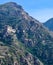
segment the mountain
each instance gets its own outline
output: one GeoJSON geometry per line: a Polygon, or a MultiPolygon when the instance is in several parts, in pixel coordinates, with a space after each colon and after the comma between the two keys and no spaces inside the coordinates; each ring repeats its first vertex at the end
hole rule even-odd
{"type": "Polygon", "coordinates": [[[44,23],[43,24],[51,31],[53,31],[53,18],[50,19],[44,23]]]}
{"type": "Polygon", "coordinates": [[[49,31],[37,20],[32,17],[26,12],[23,10],[25,9],[21,8],[23,7],[13,2],[10,2],[0,5],[0,53],[1,51],[0,56],[0,64],[3,65],[53,65],[53,37],[51,36],[49,31]]]}

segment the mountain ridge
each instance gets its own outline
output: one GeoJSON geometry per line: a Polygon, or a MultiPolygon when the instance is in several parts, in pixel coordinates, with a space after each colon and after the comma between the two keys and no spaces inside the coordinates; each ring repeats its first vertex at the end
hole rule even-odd
{"type": "Polygon", "coordinates": [[[53,31],[53,18],[51,18],[44,23],[42,24],[49,29],[51,31],[53,31]]]}
{"type": "MultiPolygon", "coordinates": [[[[0,55],[1,56],[3,56],[5,57],[4,59],[0,60],[4,62],[0,65],[2,65],[4,63],[5,65],[10,64],[8,65],[13,65],[14,61],[15,58],[15,65],[17,64],[18,65],[42,65],[40,64],[45,65],[53,65],[53,36],[52,38],[49,31],[47,31],[47,30],[40,22],[32,17],[26,12],[21,8],[19,8],[18,4],[17,6],[13,5],[12,4],[12,2],[10,3],[11,5],[13,6],[11,6],[8,4],[3,4],[5,5],[0,6],[0,41],[3,43],[0,43],[0,47],[1,45],[0,49],[3,45],[4,47],[6,46],[8,50],[9,51],[4,52],[4,56],[3,54],[3,51],[0,55]],[[15,31],[15,32],[12,31],[16,30],[15,31]],[[7,57],[6,59],[6,55],[7,57]],[[8,60],[9,58],[9,62],[8,60]],[[4,61],[2,60],[6,60],[4,61]],[[9,30],[10,29],[12,30],[9,30]]],[[[2,48],[3,50],[1,51],[5,50],[2,48]]]]}

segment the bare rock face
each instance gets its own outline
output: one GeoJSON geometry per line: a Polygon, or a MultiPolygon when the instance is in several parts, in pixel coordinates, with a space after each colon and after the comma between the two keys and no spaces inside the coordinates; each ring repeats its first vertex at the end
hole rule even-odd
{"type": "Polygon", "coordinates": [[[37,20],[30,16],[28,15],[30,14],[26,13],[22,7],[23,6],[17,5],[17,4],[13,2],[8,2],[10,3],[6,3],[2,5],[0,5],[0,49],[1,47],[0,52],[1,52],[0,55],[0,64],[3,65],[53,65],[53,38],[48,30],[37,20]]]}

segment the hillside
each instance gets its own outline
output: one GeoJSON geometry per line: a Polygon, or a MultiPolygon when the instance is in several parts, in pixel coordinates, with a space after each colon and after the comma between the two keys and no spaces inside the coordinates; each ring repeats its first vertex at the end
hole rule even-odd
{"type": "Polygon", "coordinates": [[[27,12],[25,12],[23,8],[21,8],[23,7],[13,2],[8,2],[10,3],[7,3],[0,5],[0,43],[1,41],[0,45],[0,49],[1,47],[0,52],[1,52],[0,57],[0,61],[1,65],[53,65],[53,37],[51,37],[50,32],[37,20],[30,16],[29,15],[27,12]]]}
{"type": "Polygon", "coordinates": [[[43,24],[51,31],[53,31],[53,18],[50,19],[44,23],[43,24]]]}

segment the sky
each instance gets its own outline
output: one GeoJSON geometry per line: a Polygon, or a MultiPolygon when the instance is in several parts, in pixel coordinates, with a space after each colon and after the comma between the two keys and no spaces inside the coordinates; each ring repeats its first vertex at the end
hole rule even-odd
{"type": "Polygon", "coordinates": [[[33,17],[43,23],[44,21],[45,23],[48,19],[53,18],[53,0],[0,0],[0,4],[3,4],[7,2],[16,2],[16,3],[21,5],[24,9],[25,11],[29,13],[29,15],[33,16],[33,17]]]}

